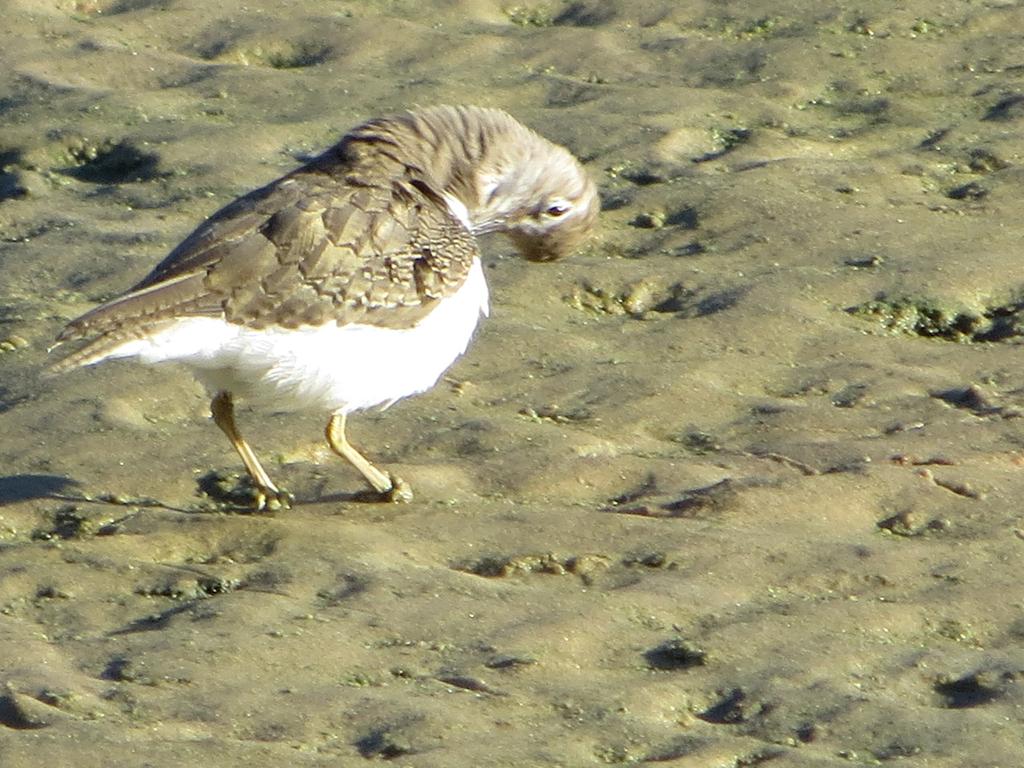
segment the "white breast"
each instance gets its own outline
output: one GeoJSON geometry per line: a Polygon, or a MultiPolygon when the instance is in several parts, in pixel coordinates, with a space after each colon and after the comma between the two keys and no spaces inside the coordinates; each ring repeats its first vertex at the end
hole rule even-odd
{"type": "Polygon", "coordinates": [[[467,347],[481,314],[488,314],[488,290],[480,261],[475,259],[464,284],[411,329],[391,329],[359,324],[339,326],[334,324],[296,329],[250,329],[216,318],[180,318],[149,338],[128,341],[107,355],[111,358],[134,357],[145,363],[180,362],[190,367],[201,382],[213,391],[225,389],[240,397],[262,400],[278,410],[317,409],[327,412],[349,412],[378,405],[386,406],[399,399],[429,389],[467,347]]]}

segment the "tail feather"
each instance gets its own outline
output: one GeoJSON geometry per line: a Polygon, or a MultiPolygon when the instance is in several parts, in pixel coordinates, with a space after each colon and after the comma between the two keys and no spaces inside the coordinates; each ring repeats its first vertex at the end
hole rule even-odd
{"type": "MultiPolygon", "coordinates": [[[[66,351],[63,356],[48,365],[43,371],[43,375],[47,377],[54,377],[80,367],[88,366],[106,359],[119,346],[132,338],[132,336],[111,334],[102,336],[92,340],[77,349],[66,351]]],[[[63,342],[59,341],[49,349],[52,351],[63,342]]]]}
{"type": "Polygon", "coordinates": [[[136,290],[97,307],[69,322],[58,336],[51,350],[68,341],[90,339],[84,345],[68,353],[48,366],[46,375],[56,375],[98,362],[108,357],[125,342],[145,336],[170,319],[183,315],[202,316],[216,316],[222,313],[222,305],[205,291],[203,284],[206,272],[181,274],[159,283],[136,290]]]}

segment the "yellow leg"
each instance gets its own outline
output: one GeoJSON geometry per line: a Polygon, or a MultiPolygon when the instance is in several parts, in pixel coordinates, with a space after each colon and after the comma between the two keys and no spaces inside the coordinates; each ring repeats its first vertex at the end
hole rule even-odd
{"type": "Polygon", "coordinates": [[[410,487],[402,480],[388,473],[383,472],[374,466],[347,441],[345,434],[346,414],[337,412],[331,418],[325,430],[326,439],[332,450],[358,470],[372,487],[387,500],[395,502],[407,502],[412,500],[413,495],[410,487]]]}
{"type": "Polygon", "coordinates": [[[289,508],[293,497],[288,492],[278,489],[260,463],[252,449],[240,434],[235,421],[233,401],[230,392],[222,391],[216,394],[211,402],[211,414],[214,421],[227,437],[243,462],[257,490],[257,509],[261,510],[268,505],[272,510],[281,507],[289,508]]]}

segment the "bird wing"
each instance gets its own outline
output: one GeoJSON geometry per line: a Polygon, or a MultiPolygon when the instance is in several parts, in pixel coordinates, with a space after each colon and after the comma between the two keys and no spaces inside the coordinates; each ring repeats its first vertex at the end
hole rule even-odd
{"type": "MultiPolygon", "coordinates": [[[[450,213],[442,196],[423,180],[400,175],[376,180],[312,164],[231,203],[202,224],[128,293],[105,303],[67,324],[57,341],[91,337],[103,347],[140,335],[174,318],[185,316],[213,316],[253,328],[359,323],[394,328],[411,327],[462,284],[479,252],[473,235],[450,213]]],[[[96,359],[84,349],[74,354],[70,367],[96,359]]]]}

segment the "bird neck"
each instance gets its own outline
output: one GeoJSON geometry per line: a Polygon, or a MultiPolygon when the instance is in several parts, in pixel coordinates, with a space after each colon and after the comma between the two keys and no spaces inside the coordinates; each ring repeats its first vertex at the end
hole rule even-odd
{"type": "Polygon", "coordinates": [[[572,162],[567,152],[547,141],[500,110],[472,107],[442,107],[429,108],[371,121],[350,132],[343,143],[350,167],[373,168],[375,175],[411,177],[428,184],[449,201],[449,207],[459,211],[459,216],[474,234],[505,230],[511,217],[531,204],[542,176],[550,171],[550,160],[572,162]]]}

